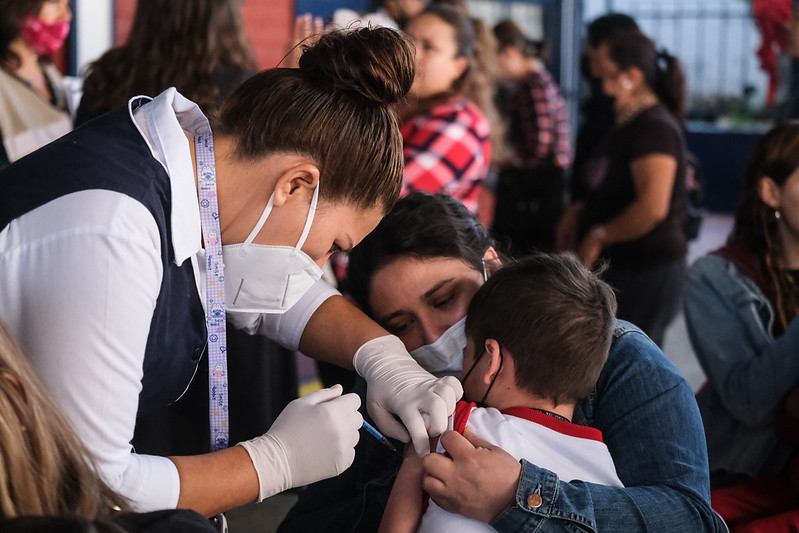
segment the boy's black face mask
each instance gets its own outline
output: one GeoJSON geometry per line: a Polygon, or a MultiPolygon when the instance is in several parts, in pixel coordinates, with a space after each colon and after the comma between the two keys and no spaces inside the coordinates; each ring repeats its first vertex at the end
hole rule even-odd
{"type": "MultiPolygon", "coordinates": [[[[496,373],[492,379],[483,397],[479,402],[475,402],[478,407],[488,407],[485,402],[486,399],[498,376],[502,368],[503,360],[503,355],[500,347],[499,349],[500,363],[499,367],[496,373]]],[[[463,377],[461,380],[462,385],[465,385],[466,381],[480,360],[480,359],[486,352],[485,348],[475,360],[471,367],[463,377]]]]}

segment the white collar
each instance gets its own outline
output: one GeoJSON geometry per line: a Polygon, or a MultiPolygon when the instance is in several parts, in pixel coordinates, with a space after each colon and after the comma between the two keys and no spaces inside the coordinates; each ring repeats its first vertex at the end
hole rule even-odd
{"type": "Polygon", "coordinates": [[[207,119],[197,105],[183,96],[173,87],[166,90],[144,105],[132,110],[132,103],[142,97],[133,97],[128,104],[134,123],[150,149],[154,158],[159,161],[170,177],[171,189],[171,227],[173,251],[176,265],[181,265],[185,260],[198,253],[202,246],[201,222],[199,212],[195,170],[192,164],[190,148],[184,132],[194,135],[210,132],[210,126],[207,119]]]}

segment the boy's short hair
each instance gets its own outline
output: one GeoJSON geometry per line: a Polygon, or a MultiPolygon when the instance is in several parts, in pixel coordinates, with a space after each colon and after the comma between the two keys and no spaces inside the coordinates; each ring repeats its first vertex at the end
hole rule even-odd
{"type": "Polygon", "coordinates": [[[616,299],[611,287],[570,255],[536,254],[499,269],[476,293],[469,306],[465,329],[467,337],[474,342],[477,356],[487,339],[495,339],[503,350],[503,355],[513,357],[516,370],[515,381],[517,386],[535,395],[550,399],[557,405],[576,403],[587,397],[595,384],[608,356],[615,322],[616,299]]]}

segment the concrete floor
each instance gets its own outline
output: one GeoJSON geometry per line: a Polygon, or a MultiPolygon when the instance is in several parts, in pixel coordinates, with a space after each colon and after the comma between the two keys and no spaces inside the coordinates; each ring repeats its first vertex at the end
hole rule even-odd
{"type": "MultiPolygon", "coordinates": [[[[288,510],[296,500],[296,496],[290,492],[272,497],[259,504],[252,504],[227,513],[231,533],[273,533],[288,510]]],[[[677,366],[696,391],[706,379],[697,361],[688,338],[684,318],[681,313],[668,329],[664,341],[664,352],[677,366]]],[[[689,263],[708,252],[714,250],[724,242],[732,227],[732,219],[731,215],[708,214],[703,222],[699,237],[690,243],[689,254],[689,263]]]]}

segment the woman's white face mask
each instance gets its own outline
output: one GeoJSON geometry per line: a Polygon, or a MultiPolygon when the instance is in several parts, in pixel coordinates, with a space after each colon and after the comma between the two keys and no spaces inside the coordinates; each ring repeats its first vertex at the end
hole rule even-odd
{"type": "Polygon", "coordinates": [[[310,230],[316,210],[319,186],[314,191],[304,229],[296,246],[259,245],[251,243],[261,229],[273,207],[274,192],[270,198],[258,222],[243,244],[222,245],[226,307],[229,319],[240,329],[259,319],[252,314],[282,314],[294,305],[322,276],[322,269],[306,254],[301,250],[310,230]]]}
{"type": "Polygon", "coordinates": [[[459,377],[463,366],[463,351],[466,346],[465,324],[466,318],[464,317],[448,329],[432,344],[422,346],[410,352],[411,356],[426,370],[437,377],[449,375],[459,377]]]}

